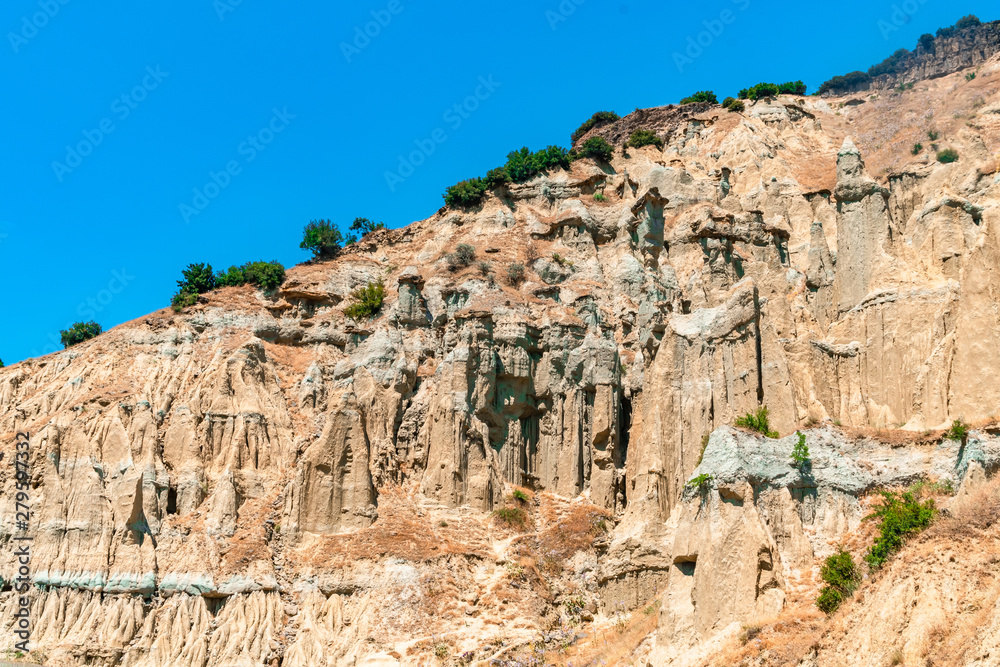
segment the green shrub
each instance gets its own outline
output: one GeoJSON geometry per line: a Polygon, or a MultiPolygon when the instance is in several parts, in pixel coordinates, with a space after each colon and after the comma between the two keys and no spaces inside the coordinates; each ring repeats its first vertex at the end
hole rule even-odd
{"type": "Polygon", "coordinates": [[[3,369],[5,367],[3,361],[2,363],[2,359],[0,359],[0,369],[3,369]]]}
{"type": "Polygon", "coordinates": [[[575,155],[575,159],[586,158],[590,158],[606,162],[610,162],[613,154],[613,148],[606,140],[600,137],[589,137],[580,147],[575,155]]]}
{"type": "Polygon", "coordinates": [[[181,291],[177,293],[172,297],[171,306],[174,311],[179,313],[185,308],[197,304],[198,300],[198,294],[194,293],[181,291]]]}
{"type": "Polygon", "coordinates": [[[912,154],[914,155],[918,155],[923,149],[923,145],[922,144],[918,142],[914,146],[912,150],[912,154]]]}
{"type": "Polygon", "coordinates": [[[515,489],[512,494],[513,499],[517,500],[517,501],[526,503],[530,502],[530,498],[525,492],[520,489],[515,489]]]}
{"type": "Polygon", "coordinates": [[[656,135],[655,132],[647,130],[636,130],[631,134],[629,139],[626,144],[626,147],[632,147],[639,148],[648,145],[653,145],[662,150],[664,146],[663,140],[656,135]]]}
{"type": "Polygon", "coordinates": [[[76,322],[69,329],[61,331],[61,341],[65,349],[96,337],[103,333],[102,327],[94,321],[76,322]]]}
{"type": "Polygon", "coordinates": [[[566,149],[556,146],[549,146],[544,149],[533,153],[526,147],[508,154],[508,160],[503,170],[510,181],[517,183],[525,182],[540,174],[555,168],[570,169],[570,153],[566,149]]]}
{"type": "Polygon", "coordinates": [[[686,487],[693,488],[697,488],[701,491],[706,491],[711,485],[714,480],[714,476],[703,473],[690,480],[686,483],[686,487]]]}
{"type": "Polygon", "coordinates": [[[797,95],[802,96],[806,95],[807,86],[802,80],[796,80],[798,81],[786,82],[778,85],[778,90],[780,94],[797,95]]]}
{"type": "Polygon", "coordinates": [[[725,108],[733,112],[737,112],[739,113],[745,111],[745,106],[743,102],[732,97],[728,97],[723,100],[722,104],[723,108],[725,108]]]}
{"type": "Polygon", "coordinates": [[[344,241],[343,233],[329,220],[312,220],[304,227],[303,238],[299,248],[313,252],[315,258],[332,256],[339,252],[344,241]]]}
{"type": "Polygon", "coordinates": [[[928,132],[928,136],[931,141],[935,141],[940,137],[939,133],[935,130],[929,130],[928,132]]]}
{"type": "Polygon", "coordinates": [[[945,164],[956,162],[959,158],[959,154],[956,150],[948,148],[938,152],[936,157],[938,162],[945,164]]]}
{"type": "Polygon", "coordinates": [[[900,72],[903,60],[909,55],[909,51],[904,48],[900,48],[890,56],[877,65],[874,65],[868,69],[868,75],[872,78],[885,74],[895,74],[900,72]]]}
{"type": "Polygon", "coordinates": [[[511,262],[506,268],[506,277],[508,284],[515,287],[521,284],[525,279],[525,265],[519,262],[511,262]]]}
{"type": "Polygon", "coordinates": [[[351,231],[359,231],[363,236],[378,230],[386,229],[386,225],[382,222],[376,223],[367,218],[360,217],[355,219],[349,229],[351,231]]]}
{"type": "Polygon", "coordinates": [[[934,51],[934,35],[929,33],[925,33],[920,36],[918,40],[918,45],[922,47],[927,51],[934,51]]]}
{"type": "Polygon", "coordinates": [[[496,190],[504,187],[511,181],[506,171],[503,167],[499,167],[490,170],[484,179],[484,182],[488,190],[496,190]]]}
{"type": "Polygon", "coordinates": [[[491,265],[488,261],[481,260],[476,263],[476,268],[483,277],[488,276],[491,270],[491,265]]]}
{"type": "Polygon", "coordinates": [[[278,288],[285,281],[285,269],[283,265],[276,261],[266,262],[260,261],[246,263],[242,268],[246,282],[259,288],[266,291],[271,291],[278,288]]]}
{"type": "Polygon", "coordinates": [[[479,205],[484,198],[487,190],[486,182],[481,178],[476,178],[465,180],[447,188],[444,198],[446,206],[468,209],[479,205]]]}
{"type": "Polygon", "coordinates": [[[935,517],[936,510],[933,498],[923,502],[918,501],[912,492],[899,493],[882,491],[882,503],[867,519],[879,519],[879,533],[865,558],[870,568],[877,569],[886,563],[889,557],[899,551],[910,536],[929,526],[935,517]]]}
{"type": "Polygon", "coordinates": [[[974,15],[970,14],[959,19],[953,27],[955,31],[963,30],[967,28],[981,25],[981,21],[974,15]]]}
{"type": "Polygon", "coordinates": [[[571,136],[571,140],[574,144],[588,132],[596,126],[603,125],[619,120],[620,116],[614,112],[608,111],[602,111],[596,113],[579,127],[571,136]]]}
{"type": "Polygon", "coordinates": [[[800,470],[805,469],[811,461],[809,448],[806,443],[806,437],[802,432],[797,432],[798,440],[791,455],[793,465],[800,470]]]}
{"type": "Polygon", "coordinates": [[[944,433],[944,438],[966,442],[971,426],[960,419],[956,419],[948,430],[944,433]]]}
{"type": "Polygon", "coordinates": [[[743,428],[760,433],[769,438],[775,439],[779,437],[778,432],[771,430],[769,422],[769,411],[767,406],[761,406],[754,412],[749,413],[735,421],[735,426],[743,428]]]}
{"type": "Polygon", "coordinates": [[[592,196],[594,200],[600,202],[605,202],[607,201],[607,197],[602,193],[596,193],[592,196]]]}
{"type": "Polygon", "coordinates": [[[836,90],[846,88],[852,88],[869,82],[871,78],[866,72],[858,71],[854,71],[847,74],[835,76],[821,85],[817,92],[819,95],[836,90]]]}
{"type": "Polygon", "coordinates": [[[494,511],[493,514],[499,521],[511,527],[523,529],[528,525],[528,517],[523,509],[515,507],[511,508],[505,507],[494,511]]]}
{"type": "Polygon", "coordinates": [[[232,266],[224,272],[218,272],[215,278],[215,284],[216,288],[240,286],[246,284],[246,276],[242,267],[232,266]]]}
{"type": "Polygon", "coordinates": [[[680,100],[681,105],[704,102],[714,104],[718,103],[716,95],[713,91],[707,90],[709,91],[698,91],[691,95],[680,100]]]}
{"type": "Polygon", "coordinates": [[[454,271],[470,266],[475,261],[476,255],[475,248],[468,244],[459,244],[454,252],[447,255],[445,257],[449,270],[454,271]]]}
{"type": "Polygon", "coordinates": [[[200,294],[208,292],[216,288],[216,277],[210,264],[200,263],[196,264],[192,263],[186,269],[182,270],[183,279],[176,282],[181,292],[200,294]]]}
{"type": "Polygon", "coordinates": [[[964,76],[966,81],[971,81],[975,79],[976,77],[976,72],[970,72],[972,73],[968,73],[964,76]]]}
{"type": "Polygon", "coordinates": [[[763,97],[773,97],[779,94],[779,88],[776,84],[770,83],[760,83],[747,89],[741,89],[739,95],[739,99],[749,99],[755,101],[763,97]]]}
{"type": "Polygon", "coordinates": [[[817,601],[817,605],[823,613],[832,614],[846,598],[853,594],[860,584],[861,580],[861,574],[850,553],[842,548],[837,553],[828,557],[821,568],[821,577],[825,584],[817,601]]]}
{"type": "Polygon", "coordinates": [[[384,283],[380,280],[368,284],[364,287],[357,289],[350,294],[352,302],[344,311],[346,316],[354,320],[371,319],[379,312],[383,304],[386,294],[384,283]]]}

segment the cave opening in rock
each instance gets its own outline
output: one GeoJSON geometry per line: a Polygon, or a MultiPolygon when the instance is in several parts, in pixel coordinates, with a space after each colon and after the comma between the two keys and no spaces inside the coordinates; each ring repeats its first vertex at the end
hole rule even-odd
{"type": "Polygon", "coordinates": [[[627,456],[629,445],[630,432],[632,423],[632,402],[630,397],[625,394],[625,392],[620,392],[620,404],[619,443],[617,467],[625,467],[627,460],[627,456]]]}
{"type": "Polygon", "coordinates": [[[177,490],[175,486],[168,487],[166,514],[173,515],[177,514],[177,490]]]}
{"type": "Polygon", "coordinates": [[[695,574],[697,559],[697,555],[688,555],[684,556],[679,556],[675,558],[674,565],[681,574],[687,577],[691,577],[695,574]]]}

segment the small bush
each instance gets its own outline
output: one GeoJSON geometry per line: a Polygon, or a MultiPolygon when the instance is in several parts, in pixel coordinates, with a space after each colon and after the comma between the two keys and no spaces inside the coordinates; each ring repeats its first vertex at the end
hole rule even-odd
{"type": "Polygon", "coordinates": [[[879,519],[879,534],[864,559],[873,570],[882,567],[892,555],[899,551],[910,536],[928,527],[935,518],[936,510],[933,498],[921,503],[911,492],[897,493],[882,490],[882,503],[867,519],[879,519]]]}
{"type": "Polygon", "coordinates": [[[914,146],[912,150],[912,154],[914,155],[918,155],[923,149],[923,145],[922,144],[918,142],[914,146]]]}
{"type": "Polygon", "coordinates": [[[756,412],[752,412],[736,420],[735,426],[743,428],[760,433],[769,438],[775,439],[779,437],[778,432],[771,430],[769,422],[769,412],[767,406],[761,406],[756,412]]]}
{"type": "Polygon", "coordinates": [[[621,118],[617,113],[609,111],[602,111],[596,113],[579,127],[571,136],[571,140],[574,144],[588,132],[595,127],[616,121],[621,118]]]}
{"type": "Polygon", "coordinates": [[[927,51],[934,51],[934,35],[929,33],[925,33],[920,36],[918,40],[918,45],[922,47],[927,51]]]}
{"type": "Polygon", "coordinates": [[[449,253],[445,257],[449,270],[454,271],[470,266],[475,261],[476,255],[475,248],[468,244],[458,244],[454,253],[449,253]]]}
{"type": "Polygon", "coordinates": [[[526,147],[522,147],[519,151],[509,152],[507,163],[503,169],[509,179],[516,183],[526,182],[540,174],[556,168],[568,169],[570,165],[570,153],[566,149],[556,146],[549,146],[544,149],[533,153],[526,147]]]}
{"type": "Polygon", "coordinates": [[[938,152],[936,157],[938,162],[944,164],[954,163],[959,159],[959,155],[956,150],[948,148],[938,152]]]}
{"type": "Polygon", "coordinates": [[[246,284],[246,277],[242,268],[237,266],[232,266],[224,272],[218,272],[215,279],[216,288],[239,286],[246,284]]]}
{"type": "Polygon", "coordinates": [[[606,202],[607,198],[604,194],[600,193],[595,193],[593,197],[595,201],[602,202],[606,202]]]}
{"type": "Polygon", "coordinates": [[[743,102],[739,100],[732,97],[728,97],[723,100],[722,104],[723,108],[725,108],[733,112],[741,113],[745,111],[745,106],[743,102]]]}
{"type": "Polygon", "coordinates": [[[964,443],[967,439],[970,431],[970,426],[960,419],[956,419],[948,430],[944,433],[944,438],[954,440],[958,440],[964,443]]]}
{"type": "Polygon", "coordinates": [[[824,613],[832,614],[846,598],[851,596],[861,583],[861,574],[850,553],[841,548],[837,553],[828,557],[821,568],[821,577],[825,584],[817,601],[817,605],[824,613]]]}
{"type": "Polygon", "coordinates": [[[481,177],[465,180],[447,188],[444,198],[446,206],[468,209],[480,205],[485,196],[487,189],[486,182],[481,177]]]}
{"type": "Polygon", "coordinates": [[[706,491],[711,485],[714,480],[714,476],[703,473],[690,480],[686,483],[686,487],[693,488],[697,488],[701,491],[706,491]]]}
{"type": "Polygon", "coordinates": [[[800,432],[797,433],[798,439],[797,443],[794,447],[791,456],[793,465],[800,470],[804,470],[810,462],[810,452],[806,442],[806,436],[800,432]]]}
{"type": "Polygon", "coordinates": [[[520,489],[515,489],[512,494],[512,498],[517,501],[521,502],[526,503],[530,502],[530,498],[525,492],[520,489]]]}
{"type": "Polygon", "coordinates": [[[680,104],[683,105],[695,103],[706,102],[713,104],[717,104],[718,103],[716,95],[713,91],[699,91],[680,100],[680,104]]]}
{"type": "Polygon", "coordinates": [[[490,170],[484,179],[484,182],[488,190],[497,190],[506,187],[506,185],[510,183],[510,179],[506,171],[503,167],[499,167],[490,170]]]}
{"type": "Polygon", "coordinates": [[[69,329],[61,331],[61,342],[67,350],[70,347],[99,336],[103,331],[101,325],[92,320],[87,322],[75,322],[69,329]]]}
{"type": "Polygon", "coordinates": [[[662,150],[664,146],[664,142],[654,132],[647,130],[636,130],[631,135],[625,146],[639,148],[648,145],[653,145],[662,150]]]}
{"type": "Polygon", "coordinates": [[[515,287],[521,284],[525,279],[525,265],[519,262],[511,262],[506,268],[506,277],[508,284],[515,287]]]}
{"type": "Polygon", "coordinates": [[[178,292],[173,296],[171,304],[172,309],[177,313],[181,312],[185,308],[197,304],[198,300],[198,294],[187,292],[178,292]]]}
{"type": "Polygon", "coordinates": [[[491,271],[491,265],[488,261],[481,260],[475,263],[476,268],[483,277],[485,277],[489,275],[491,271]]]}
{"type": "Polygon", "coordinates": [[[245,278],[245,282],[266,291],[271,291],[278,288],[285,281],[285,268],[280,262],[274,261],[268,262],[260,261],[246,263],[242,268],[242,272],[245,278]]]}
{"type": "Polygon", "coordinates": [[[506,507],[494,511],[493,515],[501,522],[513,528],[525,529],[528,523],[528,517],[523,509],[515,507],[506,507]]]}
{"type": "Polygon", "coordinates": [[[303,238],[299,248],[313,252],[315,258],[332,256],[339,252],[344,241],[343,235],[335,225],[329,220],[313,220],[304,227],[303,238]]]}
{"type": "Polygon", "coordinates": [[[184,292],[198,294],[206,293],[216,288],[216,277],[210,264],[200,263],[196,264],[192,263],[187,268],[182,271],[183,279],[176,282],[180,292],[184,292]]]}
{"type": "Polygon", "coordinates": [[[755,101],[764,97],[773,97],[779,95],[779,88],[776,84],[770,83],[760,83],[747,89],[741,89],[739,96],[740,99],[749,99],[755,101]]]}
{"type": "Polygon", "coordinates": [[[5,367],[3,361],[2,363],[2,359],[0,359],[0,369],[3,369],[5,367]]]}
{"type": "Polygon", "coordinates": [[[386,229],[386,225],[382,222],[376,223],[369,219],[360,217],[355,219],[349,229],[351,231],[359,231],[363,236],[378,230],[386,229]]]}
{"type": "Polygon", "coordinates": [[[354,320],[371,319],[379,312],[383,304],[386,294],[384,283],[380,279],[356,290],[351,293],[352,302],[344,311],[346,316],[354,320]]]}
{"type": "Polygon", "coordinates": [[[935,141],[940,137],[939,133],[935,130],[929,130],[928,132],[928,136],[931,141],[935,141]]]}
{"type": "Polygon", "coordinates": [[[955,31],[963,30],[967,28],[981,25],[981,21],[974,15],[970,14],[959,19],[953,27],[955,31]]]}
{"type": "Polygon", "coordinates": [[[590,158],[606,162],[610,162],[613,154],[613,148],[606,140],[600,137],[591,137],[584,142],[574,156],[576,159],[585,158],[590,158]]]}
{"type": "Polygon", "coordinates": [[[972,73],[968,73],[964,76],[966,81],[971,81],[975,79],[976,77],[976,72],[970,72],[972,73]]]}
{"type": "Polygon", "coordinates": [[[796,80],[798,81],[786,82],[778,85],[779,94],[796,95],[802,96],[806,95],[807,86],[802,80],[796,80]]]}

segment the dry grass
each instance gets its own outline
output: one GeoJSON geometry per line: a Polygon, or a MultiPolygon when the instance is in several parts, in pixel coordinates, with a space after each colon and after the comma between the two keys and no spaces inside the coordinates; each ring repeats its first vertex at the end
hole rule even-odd
{"type": "Polygon", "coordinates": [[[340,568],[358,560],[377,560],[383,557],[397,557],[413,562],[423,562],[450,555],[462,555],[489,559],[492,553],[488,536],[482,524],[470,519],[450,519],[445,527],[428,514],[421,515],[413,501],[399,488],[390,487],[382,490],[379,497],[379,518],[372,526],[349,534],[324,535],[307,547],[290,555],[299,565],[328,568],[340,568]]]}
{"type": "Polygon", "coordinates": [[[781,667],[798,665],[802,658],[811,651],[821,638],[827,626],[827,617],[812,604],[803,603],[788,607],[773,619],[766,619],[745,627],[738,639],[707,663],[712,667],[740,667],[752,665],[756,667],[781,667]]]}

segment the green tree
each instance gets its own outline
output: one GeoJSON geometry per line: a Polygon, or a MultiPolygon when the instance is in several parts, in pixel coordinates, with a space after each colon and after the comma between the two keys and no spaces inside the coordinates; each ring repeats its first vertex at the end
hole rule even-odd
{"type": "Polygon", "coordinates": [[[360,217],[355,219],[349,229],[351,231],[359,231],[363,236],[378,230],[386,229],[386,225],[382,222],[375,223],[375,222],[367,218],[360,217]]]}
{"type": "Polygon", "coordinates": [[[577,159],[584,158],[590,158],[607,162],[611,161],[613,154],[613,148],[606,140],[600,137],[589,137],[580,147],[575,156],[577,159]]]}
{"type": "Polygon", "coordinates": [[[92,320],[87,322],[75,322],[69,329],[61,331],[61,341],[65,349],[70,347],[99,336],[103,331],[101,325],[92,320]]]}
{"type": "Polygon", "coordinates": [[[444,197],[446,206],[456,208],[463,208],[467,209],[481,204],[484,197],[487,191],[487,185],[483,178],[476,178],[465,180],[447,188],[444,197]]]}
{"type": "Polygon", "coordinates": [[[304,227],[303,238],[299,248],[311,251],[315,257],[330,257],[339,252],[344,241],[344,236],[336,226],[329,220],[312,220],[304,227]]]}
{"type": "Polygon", "coordinates": [[[798,440],[794,448],[791,456],[794,466],[801,471],[805,469],[811,461],[809,448],[806,444],[806,437],[802,432],[797,432],[798,440]]]}
{"type": "Polygon", "coordinates": [[[177,281],[178,288],[182,292],[198,294],[206,293],[216,288],[216,277],[210,264],[202,263],[191,263],[186,269],[182,270],[182,280],[177,281]]]}
{"type": "Polygon", "coordinates": [[[683,105],[702,102],[707,102],[713,104],[718,104],[717,98],[714,92],[709,90],[705,91],[700,91],[696,92],[691,95],[680,100],[680,104],[683,105]]]}
{"type": "Polygon", "coordinates": [[[616,113],[612,111],[601,111],[596,113],[589,119],[582,124],[571,136],[571,140],[574,144],[588,132],[595,127],[613,122],[619,120],[620,116],[616,113]]]}

